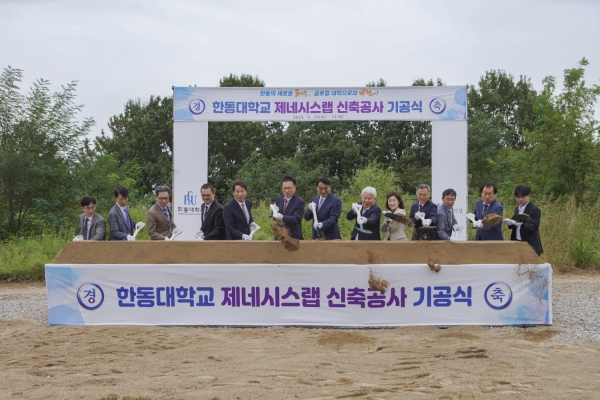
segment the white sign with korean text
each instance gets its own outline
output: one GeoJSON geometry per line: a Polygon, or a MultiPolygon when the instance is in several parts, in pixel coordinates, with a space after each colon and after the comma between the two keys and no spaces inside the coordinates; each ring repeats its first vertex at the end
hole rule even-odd
{"type": "Polygon", "coordinates": [[[369,265],[227,264],[199,265],[59,265],[47,264],[46,271],[49,325],[190,325],[267,326],[276,325],[373,327],[423,325],[532,325],[552,323],[551,300],[552,270],[550,264],[520,265],[507,264],[487,265],[441,265],[441,272],[435,273],[425,264],[369,265]],[[369,279],[388,285],[384,293],[369,288],[369,279]]]}
{"type": "Polygon", "coordinates": [[[276,88],[240,88],[174,87],[174,121],[289,121],[308,122],[312,121],[381,120],[429,121],[438,120],[466,120],[467,110],[466,104],[467,96],[467,86],[412,86],[410,87],[350,87],[338,88],[334,87],[276,88]]]}

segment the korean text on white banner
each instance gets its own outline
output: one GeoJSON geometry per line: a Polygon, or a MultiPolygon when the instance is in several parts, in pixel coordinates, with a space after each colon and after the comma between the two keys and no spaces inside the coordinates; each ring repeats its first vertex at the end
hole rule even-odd
{"type": "Polygon", "coordinates": [[[421,325],[535,325],[552,323],[551,298],[552,270],[550,264],[442,265],[440,273],[433,273],[427,265],[309,265],[287,264],[151,265],[47,265],[46,266],[49,325],[202,325],[225,326],[277,326],[282,325],[375,327],[421,325]]]}
{"type": "Polygon", "coordinates": [[[362,87],[330,88],[219,88],[174,87],[174,121],[282,121],[359,120],[409,120],[413,121],[454,120],[466,120],[466,109],[467,90],[466,86],[415,86],[410,87],[382,87],[366,88],[362,87]]]}

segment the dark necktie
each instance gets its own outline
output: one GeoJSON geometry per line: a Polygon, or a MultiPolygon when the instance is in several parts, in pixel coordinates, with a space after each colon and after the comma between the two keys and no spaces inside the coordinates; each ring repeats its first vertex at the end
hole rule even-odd
{"type": "Polygon", "coordinates": [[[283,210],[282,214],[285,214],[288,202],[288,201],[287,197],[284,202],[283,209],[283,210]]]}
{"type": "Polygon", "coordinates": [[[170,223],[170,216],[168,211],[168,207],[164,207],[164,208],[161,207],[167,219],[168,223],[170,223]]]}
{"type": "Polygon", "coordinates": [[[83,238],[84,240],[88,240],[88,218],[86,217],[85,216],[85,220],[83,228],[83,238]]]}
{"type": "Polygon", "coordinates": [[[483,213],[485,214],[487,210],[489,205],[488,204],[484,204],[483,209],[483,213]]]}
{"type": "Polygon", "coordinates": [[[206,214],[208,213],[209,207],[205,205],[204,208],[203,217],[202,222],[203,220],[203,224],[206,218],[206,214]]]}
{"type": "Polygon", "coordinates": [[[131,222],[130,215],[129,215],[127,207],[125,207],[124,210],[125,217],[128,229],[131,231],[131,222]]]}

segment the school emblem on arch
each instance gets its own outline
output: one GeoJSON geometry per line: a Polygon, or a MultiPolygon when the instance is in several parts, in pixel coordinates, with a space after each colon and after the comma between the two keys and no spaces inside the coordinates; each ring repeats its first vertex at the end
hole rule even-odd
{"type": "Polygon", "coordinates": [[[101,287],[94,283],[89,282],[83,284],[78,290],[77,295],[78,301],[81,306],[88,310],[95,310],[101,306],[104,300],[104,293],[101,287]]]}
{"type": "Polygon", "coordinates": [[[439,98],[435,98],[433,99],[432,99],[429,105],[430,110],[435,114],[440,114],[444,112],[446,108],[446,103],[443,99],[439,98]]]}
{"type": "Polygon", "coordinates": [[[190,101],[189,108],[190,112],[195,115],[198,115],[203,113],[205,109],[205,103],[200,99],[194,99],[190,101]]]}
{"type": "Polygon", "coordinates": [[[510,287],[505,283],[501,282],[494,282],[488,286],[485,291],[484,296],[486,303],[493,309],[500,310],[506,308],[511,303],[512,299],[512,291],[510,287]]]}

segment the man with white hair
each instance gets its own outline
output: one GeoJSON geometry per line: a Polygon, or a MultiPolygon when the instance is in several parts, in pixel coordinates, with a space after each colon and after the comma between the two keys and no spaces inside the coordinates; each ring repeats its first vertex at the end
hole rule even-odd
{"type": "Polygon", "coordinates": [[[352,240],[380,240],[380,228],[381,210],[376,203],[377,192],[375,188],[371,187],[366,187],[361,191],[362,201],[352,205],[352,209],[347,214],[347,219],[350,220],[357,219],[351,237],[352,240]]]}
{"type": "Polygon", "coordinates": [[[436,231],[437,221],[437,208],[435,204],[430,201],[431,191],[430,187],[425,184],[418,184],[416,191],[418,202],[412,205],[409,218],[414,221],[414,226],[412,240],[436,240],[438,239],[436,231]]]}

